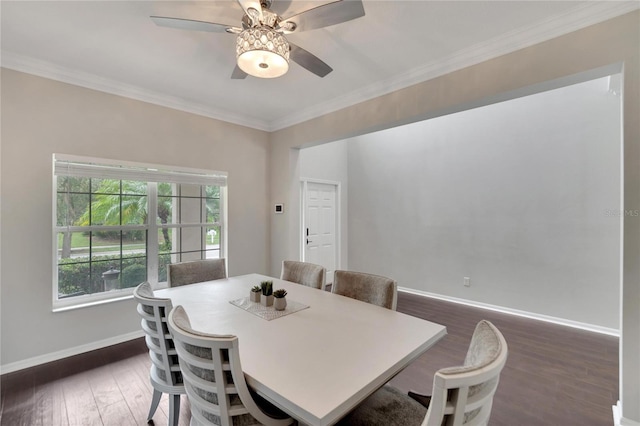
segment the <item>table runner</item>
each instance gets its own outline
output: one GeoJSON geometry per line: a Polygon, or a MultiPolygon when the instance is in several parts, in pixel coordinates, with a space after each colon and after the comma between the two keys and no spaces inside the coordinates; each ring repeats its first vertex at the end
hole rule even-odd
{"type": "Polygon", "coordinates": [[[229,301],[232,304],[244,310],[260,317],[268,321],[288,315],[304,309],[309,308],[309,306],[289,299],[287,299],[287,307],[282,311],[275,310],[274,306],[265,306],[260,303],[251,302],[248,296],[242,298],[229,301]]]}

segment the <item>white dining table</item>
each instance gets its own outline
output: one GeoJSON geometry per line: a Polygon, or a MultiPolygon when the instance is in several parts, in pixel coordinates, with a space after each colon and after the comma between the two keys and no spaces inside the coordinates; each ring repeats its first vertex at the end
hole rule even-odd
{"type": "Polygon", "coordinates": [[[230,334],[238,336],[241,363],[247,382],[255,391],[303,424],[314,426],[332,425],[373,392],[383,385],[440,339],[446,335],[446,328],[438,324],[342,296],[282,280],[257,274],[250,274],[155,291],[156,297],[170,298],[174,307],[181,304],[188,314],[194,329],[213,334],[230,334]],[[307,304],[308,308],[270,320],[264,319],[229,302],[249,296],[250,288],[265,280],[273,280],[273,289],[287,289],[287,301],[307,304]]]}

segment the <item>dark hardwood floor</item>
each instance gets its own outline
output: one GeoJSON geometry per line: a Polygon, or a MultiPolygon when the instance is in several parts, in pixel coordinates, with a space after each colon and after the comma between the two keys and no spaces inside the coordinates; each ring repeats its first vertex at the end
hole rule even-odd
{"type": "Polygon", "coordinates": [[[401,390],[413,389],[430,393],[433,375],[437,369],[462,362],[476,323],[483,318],[489,320],[501,330],[509,346],[509,357],[501,375],[499,387],[495,395],[490,426],[601,426],[613,424],[612,407],[618,401],[618,366],[619,338],[491,311],[400,293],[398,307],[402,312],[442,324],[447,327],[448,335],[390,382],[401,390]]]}
{"type": "MultiPolygon", "coordinates": [[[[509,355],[495,398],[490,426],[601,426],[613,424],[611,407],[618,399],[618,338],[403,293],[399,293],[398,311],[446,325],[449,334],[392,380],[391,384],[405,391],[411,389],[430,393],[434,371],[440,368],[462,363],[475,325],[480,319],[490,320],[502,331],[509,345],[509,355]]],[[[150,362],[143,339],[133,341],[1,376],[0,424],[9,426],[20,425],[145,425],[152,392],[148,377],[150,362]]],[[[168,401],[165,395],[154,418],[155,425],[167,425],[168,401]]],[[[180,425],[188,425],[190,417],[188,400],[182,397],[180,425]]]]}

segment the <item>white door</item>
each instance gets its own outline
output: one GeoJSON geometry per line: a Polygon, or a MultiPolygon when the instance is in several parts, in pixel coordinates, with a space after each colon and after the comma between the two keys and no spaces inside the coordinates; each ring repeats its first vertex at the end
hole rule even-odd
{"type": "Polygon", "coordinates": [[[337,247],[338,242],[337,237],[337,185],[320,183],[307,182],[305,190],[304,203],[303,243],[304,247],[303,253],[304,261],[324,266],[327,271],[327,283],[331,283],[333,279],[333,274],[336,268],[338,252],[337,247]]]}

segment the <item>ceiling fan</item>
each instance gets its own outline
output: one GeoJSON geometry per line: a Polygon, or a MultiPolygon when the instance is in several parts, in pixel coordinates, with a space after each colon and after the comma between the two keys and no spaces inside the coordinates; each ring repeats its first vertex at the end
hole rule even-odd
{"type": "Polygon", "coordinates": [[[248,75],[264,78],[279,77],[288,71],[290,59],[304,68],[320,77],[324,77],[334,69],[311,53],[288,41],[284,35],[329,26],[348,21],[366,15],[361,0],[337,0],[308,9],[288,17],[282,17],[280,13],[286,14],[287,7],[293,0],[237,0],[245,13],[241,19],[241,27],[237,27],[210,22],[170,17],[150,16],[158,26],[189,30],[236,34],[236,53],[237,63],[231,75],[231,79],[244,79],[248,75]]]}

